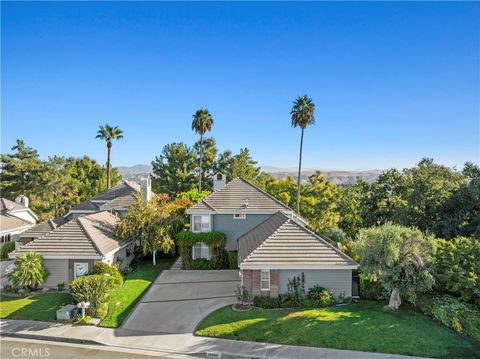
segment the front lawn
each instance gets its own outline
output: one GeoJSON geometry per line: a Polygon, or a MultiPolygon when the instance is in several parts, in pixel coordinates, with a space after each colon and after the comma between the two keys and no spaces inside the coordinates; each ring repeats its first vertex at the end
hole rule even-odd
{"type": "Polygon", "coordinates": [[[383,303],[363,301],[344,306],[336,306],[328,308],[292,311],[255,309],[247,312],[235,312],[229,306],[212,313],[201,322],[195,334],[205,336],[242,340],[343,349],[443,358],[477,358],[480,351],[480,344],[458,334],[412,309],[404,306],[397,312],[382,311],[383,303]]]}
{"type": "Polygon", "coordinates": [[[130,273],[126,277],[123,285],[112,292],[108,302],[109,308],[108,313],[104,320],[100,323],[100,326],[115,328],[119,327],[144,293],[158,276],[162,270],[170,268],[175,259],[173,258],[165,258],[157,261],[156,267],[147,259],[140,264],[130,273]]]}
{"type": "Polygon", "coordinates": [[[10,297],[2,295],[0,305],[0,318],[27,320],[52,321],[55,321],[56,317],[56,312],[61,306],[72,303],[72,299],[69,293],[49,293],[20,298],[14,297],[10,297]]]}

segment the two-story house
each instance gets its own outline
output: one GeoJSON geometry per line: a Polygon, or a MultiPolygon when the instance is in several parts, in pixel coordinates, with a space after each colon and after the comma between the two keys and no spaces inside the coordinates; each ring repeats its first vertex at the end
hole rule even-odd
{"type": "MultiPolygon", "coordinates": [[[[317,284],[333,291],[335,296],[352,296],[352,270],[357,269],[358,264],[327,241],[308,229],[305,221],[287,206],[248,181],[239,177],[226,184],[224,175],[220,173],[214,176],[214,192],[188,210],[192,232],[203,232],[216,231],[224,233],[227,238],[225,249],[229,251],[238,251],[238,261],[242,283],[252,296],[263,295],[276,296],[287,291],[288,280],[303,273],[305,277],[305,288],[310,288],[317,284]]],[[[192,259],[210,258],[209,247],[201,242],[192,247],[192,259]]]]}

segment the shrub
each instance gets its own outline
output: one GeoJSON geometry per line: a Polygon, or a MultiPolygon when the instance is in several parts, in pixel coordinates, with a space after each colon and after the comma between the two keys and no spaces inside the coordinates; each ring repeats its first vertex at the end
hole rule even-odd
{"type": "Polygon", "coordinates": [[[89,325],[92,319],[92,317],[88,315],[86,315],[81,321],[81,323],[85,325],[89,325]]]}
{"type": "Polygon", "coordinates": [[[113,288],[113,281],[107,276],[100,274],[95,274],[91,275],[86,275],[78,278],[70,284],[70,293],[77,302],[86,301],[90,302],[90,308],[86,309],[88,314],[101,318],[105,317],[108,311],[107,300],[110,293],[113,288]]]}
{"type": "Polygon", "coordinates": [[[224,248],[211,248],[211,256],[212,254],[210,261],[210,269],[216,269],[218,270],[227,268],[227,256],[225,250],[222,249],[224,248]]]}
{"type": "Polygon", "coordinates": [[[229,252],[228,253],[228,268],[231,269],[238,269],[238,255],[237,251],[231,251],[229,252]]]}
{"type": "Polygon", "coordinates": [[[14,287],[25,287],[29,290],[35,289],[39,284],[43,283],[48,276],[48,272],[43,263],[43,258],[40,254],[33,252],[29,252],[18,256],[15,262],[16,266],[13,272],[9,274],[9,278],[12,280],[14,287]]]}
{"type": "Polygon", "coordinates": [[[1,259],[8,259],[8,254],[14,250],[15,248],[15,242],[8,242],[4,244],[3,244],[1,248],[0,253],[1,259]]]}
{"type": "Polygon", "coordinates": [[[204,243],[210,247],[224,247],[226,243],[226,238],[225,234],[216,231],[208,232],[195,233],[188,231],[182,231],[177,233],[176,237],[177,243],[183,246],[192,246],[199,242],[204,243]]]}
{"type": "Polygon", "coordinates": [[[112,266],[104,262],[99,262],[95,264],[94,269],[94,274],[98,274],[110,276],[114,287],[118,287],[122,285],[123,285],[123,279],[122,275],[118,269],[117,265],[112,265],[112,266]]]}
{"type": "Polygon", "coordinates": [[[307,296],[307,298],[313,302],[312,306],[317,307],[326,307],[335,304],[335,300],[333,296],[332,292],[318,285],[313,286],[315,287],[309,289],[307,296]]]}
{"type": "Polygon", "coordinates": [[[278,298],[274,298],[261,296],[255,296],[253,300],[253,305],[257,307],[268,309],[279,308],[280,306],[279,300],[278,298]]]}
{"type": "Polygon", "coordinates": [[[435,255],[434,268],[434,272],[437,282],[438,289],[447,291],[459,297],[465,301],[475,302],[480,305],[480,241],[471,238],[457,237],[453,241],[437,240],[437,247],[435,255]]]}
{"type": "Polygon", "coordinates": [[[58,283],[57,286],[57,290],[59,291],[63,291],[65,288],[65,283],[58,283]]]}
{"type": "Polygon", "coordinates": [[[240,286],[240,284],[237,284],[237,287],[235,291],[236,298],[239,303],[245,303],[249,301],[250,297],[248,291],[247,291],[245,286],[240,286]]]}
{"type": "Polygon", "coordinates": [[[287,295],[289,299],[298,304],[301,300],[305,298],[305,276],[303,272],[302,272],[300,276],[294,276],[292,279],[288,278],[287,289],[288,292],[287,295]]]}
{"type": "Polygon", "coordinates": [[[212,266],[210,261],[206,259],[196,259],[191,261],[191,264],[189,269],[196,270],[205,270],[212,269],[212,266]]]}
{"type": "Polygon", "coordinates": [[[359,294],[362,299],[373,300],[377,300],[385,298],[386,296],[385,290],[383,286],[380,281],[372,281],[367,278],[364,274],[360,274],[360,283],[359,294]]]}
{"type": "Polygon", "coordinates": [[[432,317],[451,329],[469,336],[480,342],[480,310],[477,306],[460,302],[459,300],[448,295],[440,296],[434,296],[426,294],[419,295],[415,303],[416,307],[425,314],[432,317]]]}

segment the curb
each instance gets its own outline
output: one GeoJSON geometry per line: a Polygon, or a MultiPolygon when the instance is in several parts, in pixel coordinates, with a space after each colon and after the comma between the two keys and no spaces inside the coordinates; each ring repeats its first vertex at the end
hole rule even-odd
{"type": "Polygon", "coordinates": [[[107,345],[103,343],[92,340],[79,339],[73,338],[68,338],[52,336],[38,335],[34,334],[14,333],[1,333],[0,337],[7,337],[27,339],[37,340],[41,340],[57,342],[61,342],[73,344],[79,344],[98,345],[107,347],[107,345]]]}

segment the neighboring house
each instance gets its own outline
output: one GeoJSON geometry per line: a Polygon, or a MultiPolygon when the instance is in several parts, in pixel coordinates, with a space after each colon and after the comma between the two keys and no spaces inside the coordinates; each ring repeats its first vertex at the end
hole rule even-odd
{"type": "Polygon", "coordinates": [[[49,287],[55,287],[61,283],[68,284],[78,277],[92,272],[95,263],[102,261],[111,264],[119,264],[120,269],[127,267],[133,258],[133,241],[121,239],[114,236],[113,231],[120,217],[106,211],[102,211],[69,220],[63,224],[55,226],[52,230],[40,235],[21,246],[9,255],[10,258],[15,258],[23,253],[34,252],[41,254],[44,260],[44,264],[48,270],[49,276],[42,286],[49,287]]]}
{"type": "MultiPolygon", "coordinates": [[[[224,233],[227,238],[225,250],[230,251],[238,251],[238,261],[242,283],[252,297],[257,295],[276,296],[287,291],[288,280],[305,273],[305,288],[308,289],[317,284],[333,291],[335,296],[343,295],[347,297],[352,296],[352,270],[359,268],[357,263],[325,240],[306,228],[306,221],[299,217],[288,207],[248,181],[240,177],[226,183],[223,174],[215,174],[214,179],[214,192],[188,210],[192,232],[203,232],[218,231],[224,233]]],[[[202,243],[198,243],[192,247],[192,259],[210,258],[209,247],[202,243]]]]}
{"type": "Polygon", "coordinates": [[[0,199],[0,236],[1,244],[12,241],[16,241],[21,233],[27,230],[35,225],[38,219],[35,213],[28,207],[29,204],[27,196],[19,196],[13,201],[3,198],[0,199]]]}
{"type": "Polygon", "coordinates": [[[148,177],[142,181],[140,185],[134,182],[124,181],[118,185],[107,190],[90,199],[80,203],[70,209],[64,217],[70,220],[83,215],[104,211],[113,211],[117,212],[121,215],[125,213],[128,209],[135,201],[135,195],[141,193],[147,201],[152,197],[151,185],[151,178],[148,177]]]}

